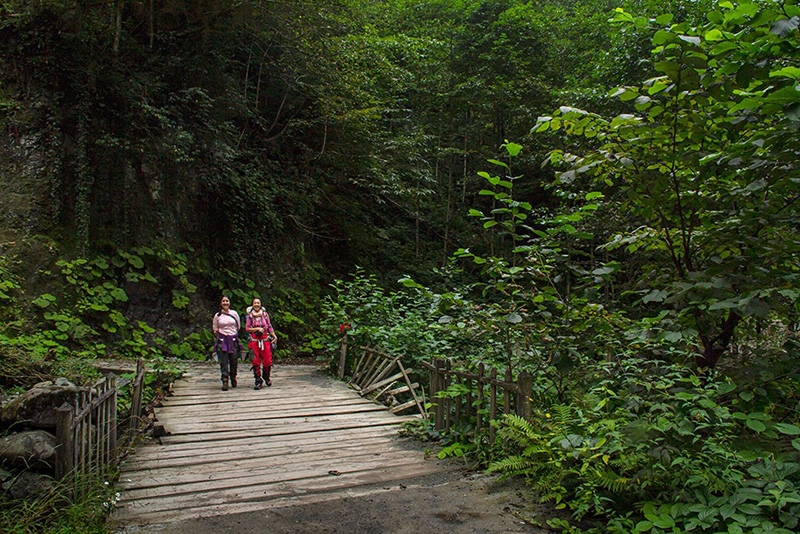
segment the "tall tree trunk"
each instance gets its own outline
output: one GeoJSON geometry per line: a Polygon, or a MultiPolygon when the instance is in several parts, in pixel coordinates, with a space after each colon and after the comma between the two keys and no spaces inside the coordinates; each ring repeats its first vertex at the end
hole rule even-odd
{"type": "Polygon", "coordinates": [[[154,11],[153,0],[150,0],[149,5],[149,49],[152,50],[154,45],[154,11]]]}
{"type": "MultiPolygon", "coordinates": [[[[120,41],[121,37],[122,23],[122,18],[124,6],[124,0],[118,0],[116,7],[115,22],[115,29],[114,40],[112,49],[114,54],[118,54],[120,41]]],[[[152,8],[151,13],[152,15],[152,8]]]]}

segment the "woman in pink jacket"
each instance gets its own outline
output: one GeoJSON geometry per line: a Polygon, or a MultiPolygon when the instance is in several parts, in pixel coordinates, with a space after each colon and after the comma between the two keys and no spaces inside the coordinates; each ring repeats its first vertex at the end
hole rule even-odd
{"type": "Polygon", "coordinates": [[[238,335],[241,323],[238,313],[230,308],[230,300],[228,296],[223,295],[220,302],[220,310],[214,315],[212,326],[216,340],[214,350],[217,355],[220,366],[222,385],[222,390],[227,392],[230,378],[230,385],[235,388],[237,384],[238,355],[240,347],[238,335]]]}

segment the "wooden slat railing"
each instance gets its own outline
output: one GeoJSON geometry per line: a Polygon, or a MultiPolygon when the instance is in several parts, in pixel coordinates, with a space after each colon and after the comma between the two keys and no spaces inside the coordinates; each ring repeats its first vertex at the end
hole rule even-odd
{"type": "Polygon", "coordinates": [[[497,369],[491,369],[487,375],[484,364],[480,364],[476,373],[452,369],[451,362],[441,359],[434,359],[432,363],[420,362],[429,370],[430,376],[429,396],[433,407],[432,417],[436,429],[449,431],[452,426],[460,424],[463,419],[470,419],[474,417],[476,432],[480,432],[485,426],[489,424],[490,440],[494,441],[495,427],[489,423],[497,419],[500,413],[514,413],[526,419],[530,419],[532,412],[530,393],[532,389],[532,374],[525,372],[519,373],[516,382],[512,380],[511,369],[506,370],[504,380],[497,379],[497,369]],[[463,384],[468,393],[451,398],[438,396],[439,392],[447,390],[453,384],[463,384]],[[483,413],[487,414],[488,420],[484,420],[483,413]]]}
{"type": "MultiPolygon", "coordinates": [[[[527,372],[522,372],[514,379],[511,369],[505,369],[502,380],[498,376],[498,369],[486,369],[484,364],[480,364],[476,373],[452,369],[451,363],[443,359],[435,359],[430,363],[420,362],[429,372],[429,388],[428,397],[433,410],[429,413],[421,411],[423,415],[432,419],[436,429],[447,431],[465,421],[474,420],[477,433],[488,426],[491,441],[495,436],[495,427],[490,423],[504,414],[516,414],[530,421],[532,411],[531,395],[534,376],[527,372]],[[438,397],[438,393],[446,390],[453,384],[461,384],[468,393],[462,395],[438,397]]],[[[348,342],[346,334],[342,339],[338,365],[339,378],[346,379],[348,367],[353,368],[350,382],[360,389],[379,388],[385,386],[381,382],[395,377],[387,377],[388,371],[392,369],[393,357],[385,354],[383,358],[370,358],[365,355],[380,352],[366,347],[358,347],[364,351],[360,358],[353,358],[348,352],[348,342]]]]}
{"type": "MultiPolygon", "coordinates": [[[[119,454],[118,446],[117,391],[116,375],[112,373],[76,395],[74,404],[64,402],[56,411],[56,444],[55,477],[60,480],[69,475],[74,475],[77,482],[76,493],[81,494],[87,490],[86,475],[100,473],[109,468],[117,465],[119,454]]],[[[130,439],[138,429],[140,417],[144,379],[144,362],[140,359],[137,366],[137,373],[133,383],[133,394],[130,425],[130,439]]]]}

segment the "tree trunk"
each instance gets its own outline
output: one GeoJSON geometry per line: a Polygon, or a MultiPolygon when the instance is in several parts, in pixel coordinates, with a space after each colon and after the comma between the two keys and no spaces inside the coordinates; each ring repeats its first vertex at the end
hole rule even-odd
{"type": "Polygon", "coordinates": [[[741,320],[741,316],[736,313],[731,311],[726,319],[720,327],[720,333],[712,338],[710,334],[699,333],[702,344],[702,349],[698,354],[696,358],[696,364],[699,369],[713,369],[717,364],[721,356],[728,348],[736,327],[741,320]]]}

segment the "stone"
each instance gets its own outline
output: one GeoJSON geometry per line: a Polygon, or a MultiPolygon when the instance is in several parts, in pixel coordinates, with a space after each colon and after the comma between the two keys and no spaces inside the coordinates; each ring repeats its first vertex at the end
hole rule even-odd
{"type": "Polygon", "coordinates": [[[56,424],[56,408],[60,406],[65,402],[74,406],[76,402],[76,396],[80,393],[89,389],[75,386],[68,386],[60,387],[53,384],[42,383],[4,404],[0,413],[0,423],[23,423],[32,428],[54,428],[56,424]]]}
{"type": "Polygon", "coordinates": [[[39,495],[53,490],[54,486],[54,482],[52,478],[44,475],[35,473],[28,471],[23,471],[16,476],[5,481],[2,485],[3,490],[5,491],[6,495],[13,499],[26,499],[32,496],[39,495]]]}
{"type": "Polygon", "coordinates": [[[5,465],[35,469],[50,469],[55,465],[56,445],[56,437],[48,432],[41,430],[32,430],[13,433],[0,438],[0,461],[5,465]]]}

